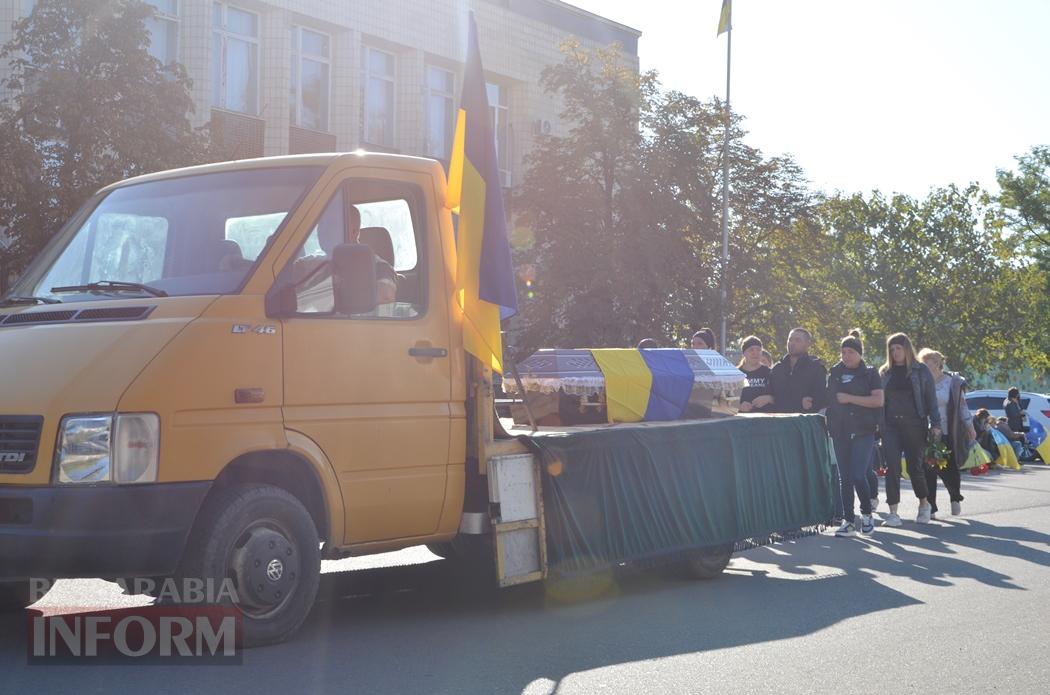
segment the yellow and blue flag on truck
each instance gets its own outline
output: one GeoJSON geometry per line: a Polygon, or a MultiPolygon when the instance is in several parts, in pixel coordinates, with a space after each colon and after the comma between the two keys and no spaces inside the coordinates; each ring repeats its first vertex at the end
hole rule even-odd
{"type": "Polygon", "coordinates": [[[470,12],[464,80],[449,172],[448,207],[458,214],[457,242],[456,298],[462,311],[465,349],[495,371],[503,373],[503,358],[500,328],[501,321],[517,313],[517,296],[500,181],[495,139],[490,120],[489,108],[474,16],[470,12]]]}

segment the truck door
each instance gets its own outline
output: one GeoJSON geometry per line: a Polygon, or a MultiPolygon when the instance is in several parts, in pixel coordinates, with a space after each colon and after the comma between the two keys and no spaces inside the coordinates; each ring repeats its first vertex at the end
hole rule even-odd
{"type": "Polygon", "coordinates": [[[285,426],[311,437],[325,452],[338,474],[346,512],[345,542],[353,543],[419,536],[435,532],[444,505],[451,425],[451,379],[448,311],[440,249],[437,245],[436,214],[429,210],[421,184],[355,178],[334,184],[314,227],[278,277],[277,287],[290,283],[295,286],[296,313],[283,321],[285,426]],[[329,259],[333,245],[357,241],[370,245],[377,256],[380,303],[376,310],[362,315],[337,315],[334,310],[329,259]]]}

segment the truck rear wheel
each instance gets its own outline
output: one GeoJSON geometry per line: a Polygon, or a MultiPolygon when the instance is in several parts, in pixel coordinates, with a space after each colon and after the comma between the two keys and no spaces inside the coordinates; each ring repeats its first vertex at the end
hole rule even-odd
{"type": "Polygon", "coordinates": [[[320,575],[320,542],[314,522],[301,502],[284,489],[264,484],[242,484],[218,489],[206,502],[195,525],[178,572],[180,579],[203,579],[218,595],[222,581],[233,588],[233,604],[241,611],[243,618],[242,646],[250,647],[281,642],[297,630],[309,614],[318,590],[320,575]]]}
{"type": "Polygon", "coordinates": [[[708,547],[691,551],[685,555],[680,564],[681,569],[685,575],[692,578],[705,580],[714,578],[720,575],[728,565],[734,548],[732,544],[708,547]]]}

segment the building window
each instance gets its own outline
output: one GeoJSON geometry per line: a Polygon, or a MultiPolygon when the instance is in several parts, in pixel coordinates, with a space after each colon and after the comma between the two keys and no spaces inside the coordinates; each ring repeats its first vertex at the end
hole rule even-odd
{"type": "Polygon", "coordinates": [[[330,84],[330,48],[331,42],[329,36],[303,27],[292,27],[292,49],[290,103],[290,118],[293,125],[318,131],[328,131],[330,84]]]}
{"type": "Polygon", "coordinates": [[[443,160],[449,159],[454,135],[456,112],[454,105],[455,95],[455,82],[454,75],[451,71],[432,66],[427,66],[427,118],[426,155],[443,160]]]}
{"type": "Polygon", "coordinates": [[[154,16],[146,19],[145,24],[150,37],[149,53],[165,65],[176,62],[178,58],[178,0],[146,0],[147,4],[154,8],[154,16]]]}
{"type": "Polygon", "coordinates": [[[363,61],[365,67],[363,136],[364,142],[389,148],[394,147],[394,123],[395,119],[394,100],[396,65],[396,58],[393,54],[373,48],[365,47],[363,61]]]}
{"type": "Polygon", "coordinates": [[[509,91],[507,87],[491,83],[486,83],[490,114],[490,124],[494,134],[501,185],[508,188],[511,184],[510,175],[510,150],[509,91]]]}
{"type": "Polygon", "coordinates": [[[212,77],[212,106],[253,115],[258,115],[259,69],[259,16],[254,13],[222,3],[213,3],[212,77]]]}

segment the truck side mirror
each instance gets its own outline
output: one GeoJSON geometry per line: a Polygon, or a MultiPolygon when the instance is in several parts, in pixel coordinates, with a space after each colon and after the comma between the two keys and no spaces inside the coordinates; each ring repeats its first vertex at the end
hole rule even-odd
{"type": "Polygon", "coordinates": [[[377,305],[375,257],[370,247],[364,244],[356,243],[338,245],[332,251],[332,278],[334,298],[334,306],[336,313],[346,315],[367,313],[373,311],[377,305]]]}

